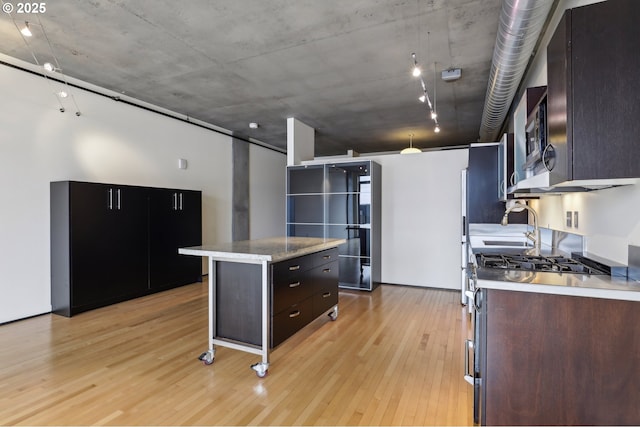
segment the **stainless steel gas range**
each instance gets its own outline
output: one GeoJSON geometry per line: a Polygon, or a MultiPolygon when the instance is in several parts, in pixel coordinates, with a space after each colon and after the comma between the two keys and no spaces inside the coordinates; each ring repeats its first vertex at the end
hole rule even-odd
{"type": "Polygon", "coordinates": [[[597,274],[610,274],[606,266],[594,261],[589,261],[577,255],[573,255],[576,259],[566,257],[560,255],[538,256],[523,254],[506,254],[478,253],[476,255],[478,266],[484,268],[492,268],[512,270],[534,271],[564,273],[597,274]]]}

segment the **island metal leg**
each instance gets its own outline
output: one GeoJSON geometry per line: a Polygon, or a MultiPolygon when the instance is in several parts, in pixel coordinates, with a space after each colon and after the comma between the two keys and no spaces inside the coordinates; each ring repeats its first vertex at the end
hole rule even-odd
{"type": "Polygon", "coordinates": [[[215,354],[215,349],[213,336],[215,329],[215,318],[214,314],[215,306],[215,299],[216,291],[215,287],[216,267],[216,263],[213,257],[209,257],[209,266],[208,289],[208,350],[200,355],[199,359],[202,360],[205,365],[210,365],[214,362],[215,354]]]}
{"type": "MultiPolygon", "coordinates": [[[[217,258],[209,257],[209,294],[208,298],[209,324],[208,330],[209,338],[209,349],[200,355],[199,359],[203,361],[204,364],[209,365],[213,363],[215,355],[215,346],[218,345],[259,355],[262,359],[261,362],[252,365],[251,368],[255,371],[257,376],[261,378],[266,376],[268,372],[269,364],[270,343],[269,338],[270,325],[269,302],[269,261],[261,261],[261,281],[260,285],[261,299],[261,345],[259,346],[221,339],[215,337],[217,329],[216,324],[216,297],[217,293],[216,272],[217,258]]],[[[247,261],[249,263],[257,263],[255,262],[247,261]]]]}
{"type": "Polygon", "coordinates": [[[262,261],[261,287],[262,299],[262,343],[261,350],[262,362],[252,365],[251,368],[255,371],[257,376],[261,378],[267,376],[269,365],[269,334],[270,326],[269,303],[269,286],[268,261],[262,261]]]}

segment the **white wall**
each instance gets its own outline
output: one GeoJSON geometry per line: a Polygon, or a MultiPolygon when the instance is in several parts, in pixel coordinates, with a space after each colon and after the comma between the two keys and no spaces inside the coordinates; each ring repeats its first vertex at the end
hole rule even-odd
{"type": "MultiPolygon", "coordinates": [[[[597,255],[626,264],[628,256],[628,245],[640,245],[640,185],[627,186],[584,193],[576,193],[559,196],[543,196],[537,201],[532,201],[531,205],[539,212],[540,225],[559,230],[564,230],[585,236],[585,249],[597,255]],[[565,211],[579,211],[579,227],[567,228],[565,224],[565,211]]],[[[542,47],[536,55],[529,72],[525,78],[524,88],[547,84],[546,65],[546,46],[562,15],[566,9],[598,2],[593,0],[566,0],[561,2],[549,25],[549,29],[543,37],[542,47]]]]}
{"type": "MultiPolygon", "coordinates": [[[[231,138],[227,136],[78,89],[72,91],[83,115],[76,117],[74,106],[67,101],[67,112],[61,114],[51,86],[42,77],[0,65],[0,184],[0,323],[50,311],[49,182],[57,180],[77,180],[136,185],[194,189],[203,191],[203,243],[212,243],[231,240],[232,183],[231,178],[231,138]],[[177,166],[178,157],[188,159],[188,169],[180,170],[177,166]]],[[[278,189],[272,182],[283,180],[285,156],[262,148],[252,150],[252,170],[259,171],[262,188],[255,193],[257,201],[250,203],[269,213],[274,205],[278,216],[284,219],[284,208],[278,198],[284,199],[284,184],[278,189]]],[[[274,219],[262,217],[254,221],[257,234],[277,234],[281,231],[274,219]],[[270,227],[278,228],[271,233],[270,227]]]]}
{"type": "Polygon", "coordinates": [[[468,166],[468,149],[459,150],[433,151],[409,155],[391,154],[362,157],[380,163],[382,168],[381,257],[381,279],[383,283],[454,289],[460,288],[461,184],[460,171],[468,166]]]}
{"type": "Polygon", "coordinates": [[[286,199],[285,195],[286,177],[286,155],[255,145],[251,145],[250,150],[250,238],[255,239],[286,235],[286,199]]]}

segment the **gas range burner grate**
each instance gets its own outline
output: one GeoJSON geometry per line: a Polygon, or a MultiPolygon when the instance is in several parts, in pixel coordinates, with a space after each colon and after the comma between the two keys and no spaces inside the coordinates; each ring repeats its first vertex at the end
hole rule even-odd
{"type": "Polygon", "coordinates": [[[493,268],[513,270],[536,271],[564,273],[595,274],[607,274],[606,272],[586,265],[573,259],[561,256],[545,256],[486,254],[477,254],[478,265],[487,268],[493,268]]]}

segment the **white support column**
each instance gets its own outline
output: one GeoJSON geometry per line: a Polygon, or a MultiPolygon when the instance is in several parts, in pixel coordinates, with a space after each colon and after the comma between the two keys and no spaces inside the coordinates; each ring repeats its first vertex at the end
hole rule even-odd
{"type": "Polygon", "coordinates": [[[291,117],[287,119],[287,165],[290,166],[300,164],[302,161],[314,159],[315,138],[314,129],[295,118],[291,117]]]}

